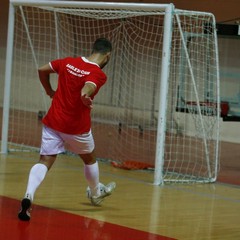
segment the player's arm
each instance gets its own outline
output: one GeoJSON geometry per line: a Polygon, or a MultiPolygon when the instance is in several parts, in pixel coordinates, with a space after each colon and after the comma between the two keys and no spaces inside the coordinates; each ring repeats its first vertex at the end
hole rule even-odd
{"type": "Polygon", "coordinates": [[[46,64],[44,65],[38,69],[39,78],[42,85],[45,90],[47,95],[52,98],[55,92],[52,88],[50,81],[50,74],[54,72],[50,66],[49,64],[46,64]]]}
{"type": "Polygon", "coordinates": [[[92,101],[91,97],[94,93],[96,89],[96,85],[94,83],[90,82],[86,82],[84,86],[81,91],[81,99],[84,105],[90,108],[92,108],[92,101]]]}

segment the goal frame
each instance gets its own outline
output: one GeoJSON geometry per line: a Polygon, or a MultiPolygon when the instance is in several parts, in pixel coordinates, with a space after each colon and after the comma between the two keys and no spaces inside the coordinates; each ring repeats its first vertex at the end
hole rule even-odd
{"type": "MultiPolygon", "coordinates": [[[[111,2],[98,2],[76,1],[69,1],[41,0],[37,1],[31,0],[10,0],[9,5],[9,11],[7,45],[6,57],[5,78],[4,92],[3,111],[2,132],[1,153],[6,154],[8,151],[7,147],[8,141],[9,112],[10,108],[10,97],[12,73],[12,68],[14,36],[14,24],[15,12],[14,10],[15,6],[26,6],[47,7],[51,6],[58,7],[80,7],[85,8],[92,7],[102,9],[126,9],[139,11],[140,10],[165,10],[164,18],[163,43],[161,61],[161,70],[159,90],[160,94],[159,101],[157,130],[155,158],[155,163],[154,178],[153,185],[159,185],[164,183],[163,171],[166,128],[166,122],[167,118],[166,114],[168,89],[169,85],[168,83],[170,66],[171,51],[173,14],[174,14],[175,8],[173,4],[133,3],[111,2]]],[[[218,146],[215,151],[218,153],[218,146]]]]}

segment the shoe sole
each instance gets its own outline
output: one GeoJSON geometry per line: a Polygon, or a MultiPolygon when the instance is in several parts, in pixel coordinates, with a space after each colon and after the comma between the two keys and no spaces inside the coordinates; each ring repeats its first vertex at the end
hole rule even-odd
{"type": "Polygon", "coordinates": [[[21,205],[21,209],[19,213],[18,214],[18,218],[23,221],[28,221],[30,220],[30,216],[29,209],[31,206],[31,201],[28,199],[26,198],[22,200],[21,205]]]}

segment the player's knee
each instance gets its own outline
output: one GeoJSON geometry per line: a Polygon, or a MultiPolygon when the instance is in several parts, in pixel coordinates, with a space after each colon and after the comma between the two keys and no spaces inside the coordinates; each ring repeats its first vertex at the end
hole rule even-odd
{"type": "Polygon", "coordinates": [[[57,156],[58,155],[40,155],[39,163],[41,163],[45,165],[48,169],[49,170],[55,161],[57,156]]]}
{"type": "Polygon", "coordinates": [[[79,154],[80,158],[83,160],[84,164],[90,165],[96,163],[96,158],[93,152],[92,153],[84,154],[79,154]]]}

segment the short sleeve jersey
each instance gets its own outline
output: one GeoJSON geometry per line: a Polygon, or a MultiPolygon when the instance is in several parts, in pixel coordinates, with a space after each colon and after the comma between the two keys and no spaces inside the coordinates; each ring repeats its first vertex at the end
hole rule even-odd
{"type": "Polygon", "coordinates": [[[91,82],[96,85],[96,89],[94,93],[91,97],[93,99],[103,84],[106,82],[107,78],[105,74],[97,64],[89,61],[85,57],[78,58],[66,57],[68,58],[54,60],[49,63],[51,68],[58,74],[58,86],[53,98],[51,106],[48,112],[42,121],[45,125],[55,130],[68,134],[81,134],[89,132],[91,127],[91,110],[82,103],[81,96],[81,90],[86,82],[91,82]]]}

